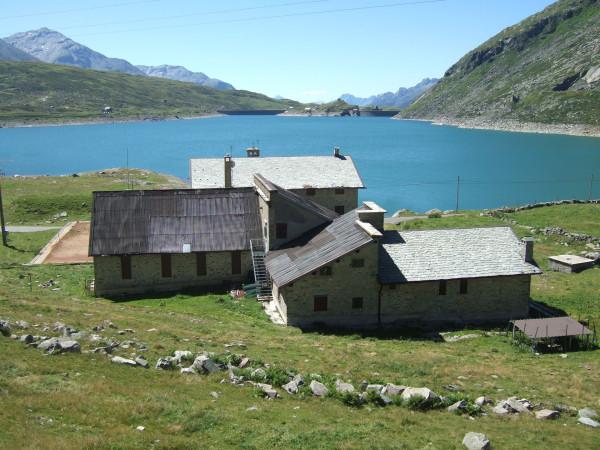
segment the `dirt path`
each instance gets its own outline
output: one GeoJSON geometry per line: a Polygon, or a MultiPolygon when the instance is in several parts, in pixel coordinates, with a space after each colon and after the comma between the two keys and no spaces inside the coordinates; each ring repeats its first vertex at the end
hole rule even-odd
{"type": "Polygon", "coordinates": [[[84,263],[93,262],[92,258],[88,256],[88,251],[90,228],[90,222],[77,222],[71,229],[53,248],[48,256],[44,261],[44,264],[61,263],[84,263]]]}

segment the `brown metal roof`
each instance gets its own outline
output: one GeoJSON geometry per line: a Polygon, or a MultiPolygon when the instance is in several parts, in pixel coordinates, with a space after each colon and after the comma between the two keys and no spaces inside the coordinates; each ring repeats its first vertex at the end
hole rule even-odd
{"type": "Polygon", "coordinates": [[[275,284],[281,287],[292,282],[297,279],[373,241],[372,237],[357,224],[358,213],[354,210],[337,218],[329,225],[304,245],[270,252],[266,256],[266,267],[275,284]]]}
{"type": "Polygon", "coordinates": [[[184,244],[189,244],[190,252],[248,250],[250,239],[261,239],[261,230],[257,195],[252,188],[236,188],[234,189],[206,189],[198,190],[188,189],[132,191],[94,192],[89,254],[93,256],[106,255],[164,253],[184,253],[184,244]]]}
{"type": "Polygon", "coordinates": [[[549,338],[568,336],[591,335],[593,332],[577,321],[569,317],[557,317],[537,319],[533,319],[517,320],[511,321],[515,327],[524,333],[530,338],[534,339],[549,338]]]}

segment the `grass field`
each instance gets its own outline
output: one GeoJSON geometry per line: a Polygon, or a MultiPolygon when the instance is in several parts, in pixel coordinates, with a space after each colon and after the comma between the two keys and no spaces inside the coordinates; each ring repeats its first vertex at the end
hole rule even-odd
{"type": "MultiPolygon", "coordinates": [[[[46,356],[20,342],[0,336],[0,399],[0,448],[266,448],[358,448],[459,449],[466,431],[486,432],[495,449],[600,449],[598,430],[577,425],[575,416],[565,412],[558,421],[541,422],[530,416],[460,416],[441,410],[420,412],[404,406],[347,406],[336,399],[285,395],[279,400],[262,400],[251,388],[219,383],[225,375],[198,376],[114,365],[104,355],[83,353],[46,356]]],[[[0,248],[0,318],[29,321],[31,334],[41,334],[41,327],[59,321],[106,340],[131,341],[148,345],[145,355],[151,363],[175,350],[235,352],[281,369],[333,379],[338,377],[358,385],[362,380],[428,387],[446,396],[445,385],[458,384],[461,396],[472,399],[483,394],[497,401],[515,394],[545,406],[600,407],[600,351],[570,353],[566,359],[557,354],[536,355],[517,346],[499,330],[460,330],[454,332],[480,334],[479,338],[447,343],[412,333],[341,334],[309,332],[271,324],[254,300],[232,300],[221,292],[210,295],[176,295],[119,302],[92,297],[83,290],[84,280],[93,277],[92,266],[23,266],[47,240],[51,233],[11,234],[11,249],[0,248]],[[119,329],[91,330],[105,320],[113,321],[119,329]],[[39,286],[50,279],[58,282],[50,289],[39,286]],[[225,348],[225,344],[244,342],[244,347],[225,348]],[[134,334],[118,335],[124,328],[134,329],[134,334]]],[[[575,315],[600,320],[600,268],[573,275],[549,273],[534,278],[532,297],[575,315]]],[[[581,246],[565,246],[558,237],[536,236],[535,259],[546,269],[546,255],[558,252],[578,252],[581,246]]],[[[426,219],[422,228],[485,225],[476,212],[466,212],[462,218],[426,219]]],[[[127,357],[139,353],[135,347],[115,349],[115,354],[127,357]]],[[[547,213],[548,226],[564,220],[561,210],[557,216],[547,213]]],[[[99,345],[80,339],[84,351],[99,345]]],[[[514,231],[523,235],[527,230],[517,225],[514,231]]],[[[76,184],[81,179],[67,179],[76,184]]]]}

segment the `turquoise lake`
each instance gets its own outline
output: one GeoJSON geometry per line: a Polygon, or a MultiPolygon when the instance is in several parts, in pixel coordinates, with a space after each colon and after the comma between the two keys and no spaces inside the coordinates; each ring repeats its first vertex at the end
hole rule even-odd
{"type": "Polygon", "coordinates": [[[245,155],[244,148],[256,142],[264,156],[291,155],[328,155],[336,145],[353,158],[367,187],[361,194],[361,200],[373,199],[391,212],[401,208],[423,211],[433,208],[452,209],[456,207],[456,183],[460,175],[460,208],[486,208],[568,198],[589,198],[591,186],[593,198],[600,197],[600,138],[594,138],[460,129],[420,122],[373,118],[243,116],[231,116],[191,120],[99,124],[91,125],[0,129],[0,168],[6,175],[63,174],[125,166],[128,149],[130,167],[146,168],[187,179],[189,175],[189,159],[193,157],[218,157],[230,152],[239,158],[245,155]]]}

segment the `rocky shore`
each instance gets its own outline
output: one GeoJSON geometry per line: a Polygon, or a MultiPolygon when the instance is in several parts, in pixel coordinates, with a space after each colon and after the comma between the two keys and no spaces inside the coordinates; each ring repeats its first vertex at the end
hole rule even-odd
{"type": "Polygon", "coordinates": [[[468,119],[444,117],[439,117],[426,120],[424,119],[405,119],[394,117],[400,120],[415,120],[429,122],[435,125],[452,126],[460,128],[516,132],[546,134],[555,134],[590,137],[600,137],[600,126],[577,124],[550,124],[530,122],[523,122],[507,119],[486,119],[482,118],[472,119],[468,119]]]}

